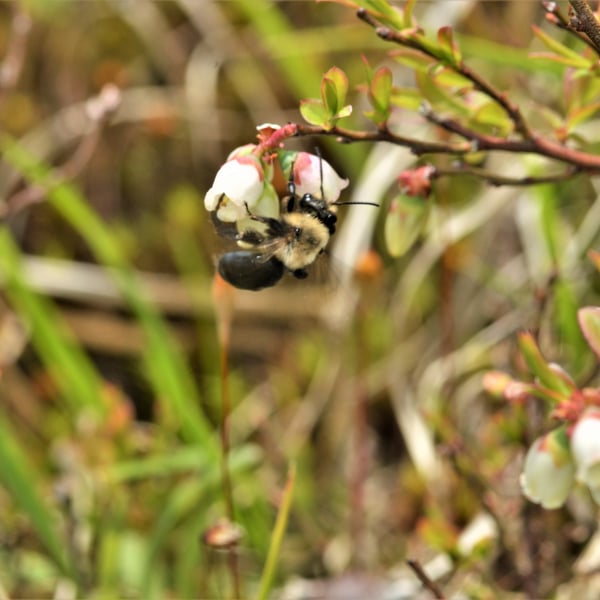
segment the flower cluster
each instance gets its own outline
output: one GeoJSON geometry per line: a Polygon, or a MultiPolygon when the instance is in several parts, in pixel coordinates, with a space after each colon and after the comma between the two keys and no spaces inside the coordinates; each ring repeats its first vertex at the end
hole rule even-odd
{"type": "MultiPolygon", "coordinates": [[[[492,372],[487,374],[483,384],[489,392],[503,397],[511,402],[520,403],[529,397],[538,397],[549,403],[553,407],[551,416],[561,423],[556,428],[536,439],[527,452],[520,481],[523,493],[530,500],[550,510],[563,505],[575,484],[585,485],[596,503],[600,505],[600,388],[579,388],[571,377],[557,364],[546,363],[530,333],[522,333],[519,337],[519,345],[524,359],[535,378],[533,383],[517,381],[502,373],[492,372]]],[[[598,354],[600,347],[600,310],[594,306],[579,310],[579,322],[583,333],[592,349],[598,354]]]]}
{"type": "MultiPolygon", "coordinates": [[[[298,195],[310,194],[321,197],[329,203],[335,202],[344,188],[348,186],[348,180],[340,178],[331,166],[319,156],[304,152],[299,153],[280,150],[270,152],[269,144],[264,143],[265,137],[265,126],[260,126],[259,131],[259,143],[245,145],[234,150],[217,172],[212,186],[206,193],[204,201],[206,209],[211,212],[216,212],[216,218],[223,222],[239,223],[251,215],[277,218],[279,214],[279,199],[272,182],[276,170],[280,169],[286,178],[294,183],[298,195]],[[294,177],[289,177],[292,170],[294,177]]],[[[273,138],[281,128],[270,124],[268,131],[273,138]]]]}
{"type": "Polygon", "coordinates": [[[572,428],[567,429],[563,427],[556,429],[537,439],[527,453],[521,480],[523,492],[529,499],[548,509],[562,507],[575,482],[587,486],[594,500],[600,505],[600,410],[592,408],[586,411],[572,428]]]}

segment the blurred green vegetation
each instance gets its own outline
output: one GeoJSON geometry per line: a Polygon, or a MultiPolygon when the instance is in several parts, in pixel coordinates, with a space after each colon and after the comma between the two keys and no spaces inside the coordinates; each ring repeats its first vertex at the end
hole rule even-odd
{"type": "MultiPolygon", "coordinates": [[[[335,64],[349,75],[354,126],[367,127],[356,86],[364,80],[363,52],[371,65],[389,64],[399,85],[415,87],[414,74],[385,57],[386,46],[343,5],[306,1],[272,2],[267,0],[69,1],[0,3],[0,56],[4,58],[0,91],[2,224],[0,231],[0,271],[4,290],[0,331],[0,598],[229,598],[233,593],[229,555],[202,543],[202,535],[224,515],[219,429],[223,385],[211,289],[215,253],[221,249],[203,205],[203,195],[231,149],[254,140],[258,123],[299,121],[299,98],[317,97],[322,73],[335,64]],[[120,88],[120,103],[102,122],[94,122],[90,101],[111,83],[120,88]],[[4,70],[7,64],[19,72],[13,83],[4,70]]],[[[237,520],[245,531],[237,556],[244,598],[257,594],[290,461],[297,471],[289,523],[277,560],[277,586],[298,577],[332,579],[350,571],[392,575],[409,554],[424,563],[444,552],[456,562],[445,574],[449,586],[481,599],[522,592],[523,576],[506,556],[526,534],[510,518],[528,510],[518,491],[519,458],[543,419],[483,395],[480,375],[489,368],[521,369],[513,336],[522,327],[539,331],[546,356],[558,360],[582,381],[593,381],[597,369],[577,327],[576,308],[597,301],[598,275],[584,254],[598,243],[600,210],[593,181],[583,178],[539,188],[492,188],[465,177],[436,182],[436,207],[424,239],[400,260],[385,255],[381,222],[375,227],[372,245],[382,256],[382,267],[360,281],[358,302],[329,306],[327,296],[303,282],[237,296],[230,350],[231,440],[229,463],[237,520]],[[491,505],[501,518],[493,539],[462,555],[457,546],[461,531],[491,505]]],[[[535,2],[461,3],[462,10],[444,10],[454,3],[418,2],[416,12],[424,26],[456,25],[465,57],[548,126],[534,98],[555,115],[564,115],[563,68],[554,63],[528,60],[532,23],[541,23],[542,11],[535,2]]],[[[311,151],[316,145],[345,178],[386,207],[386,185],[415,158],[390,149],[304,138],[293,146],[311,151]]],[[[543,560],[534,559],[540,590],[554,590],[571,575],[570,563],[594,530],[593,512],[582,500],[580,522],[568,511],[534,513],[531,523],[548,534],[543,560]]],[[[504,155],[490,160],[497,171],[512,172],[516,158],[504,155]]],[[[422,131],[417,115],[403,112],[407,130],[422,131]]]]}

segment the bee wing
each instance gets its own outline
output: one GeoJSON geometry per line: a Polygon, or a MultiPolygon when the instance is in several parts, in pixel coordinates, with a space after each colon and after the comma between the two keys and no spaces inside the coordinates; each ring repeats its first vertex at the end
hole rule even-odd
{"type": "Polygon", "coordinates": [[[252,247],[255,251],[261,255],[260,261],[265,262],[272,258],[286,243],[285,239],[277,237],[274,237],[263,241],[259,244],[252,247]]]}

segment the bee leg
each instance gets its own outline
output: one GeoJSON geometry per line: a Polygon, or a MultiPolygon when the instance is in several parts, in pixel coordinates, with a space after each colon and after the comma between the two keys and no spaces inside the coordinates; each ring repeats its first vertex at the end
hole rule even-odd
{"type": "Polygon", "coordinates": [[[265,241],[265,237],[259,232],[253,229],[249,229],[238,233],[236,237],[237,241],[239,241],[255,246],[259,245],[265,241]]]}
{"type": "Polygon", "coordinates": [[[251,213],[247,204],[245,202],[246,209],[250,218],[255,221],[265,224],[267,227],[267,234],[271,236],[276,236],[283,235],[286,230],[284,225],[278,220],[274,218],[257,215],[251,213]]]}

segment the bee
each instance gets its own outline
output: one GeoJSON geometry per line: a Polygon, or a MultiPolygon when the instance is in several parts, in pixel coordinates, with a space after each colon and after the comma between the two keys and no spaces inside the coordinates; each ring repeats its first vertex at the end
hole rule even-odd
{"type": "Polygon", "coordinates": [[[250,219],[262,225],[258,229],[250,228],[238,232],[234,223],[223,223],[216,218],[216,210],[212,215],[217,232],[224,237],[232,237],[243,249],[227,252],[218,259],[217,271],[223,279],[238,289],[257,291],[276,285],[287,272],[299,279],[305,279],[308,275],[308,268],[325,250],[331,237],[335,233],[337,220],[336,210],[338,205],[357,204],[379,205],[368,202],[327,202],[324,198],[321,182],[321,197],[308,193],[298,196],[293,178],[293,164],[288,185],[288,195],[282,199],[280,219],[251,214],[250,210],[246,207],[250,219]]]}

